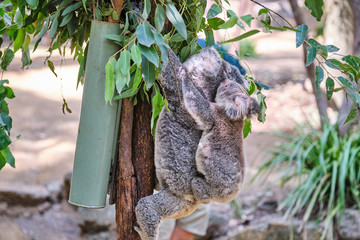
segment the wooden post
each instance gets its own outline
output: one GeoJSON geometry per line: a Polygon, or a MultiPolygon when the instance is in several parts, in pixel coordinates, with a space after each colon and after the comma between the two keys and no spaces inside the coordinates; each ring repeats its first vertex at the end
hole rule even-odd
{"type": "MultiPolygon", "coordinates": [[[[135,108],[129,98],[122,100],[121,120],[120,124],[118,164],[119,168],[117,175],[116,212],[117,234],[118,240],[141,240],[134,228],[136,223],[135,208],[137,203],[140,198],[153,194],[155,172],[154,159],[154,144],[150,126],[152,109],[150,104],[146,99],[142,100],[139,98],[135,108]]],[[[123,0],[113,0],[114,7],[119,16],[123,4],[123,0]]],[[[109,21],[115,22],[110,16],[109,21]]]]}

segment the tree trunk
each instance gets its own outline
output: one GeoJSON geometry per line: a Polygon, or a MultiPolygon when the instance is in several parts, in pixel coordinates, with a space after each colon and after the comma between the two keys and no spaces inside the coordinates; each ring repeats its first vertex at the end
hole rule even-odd
{"type": "MultiPolygon", "coordinates": [[[[324,121],[327,117],[327,108],[328,106],[326,97],[324,93],[321,89],[317,89],[315,83],[315,64],[313,63],[306,67],[307,77],[310,79],[313,91],[315,96],[316,102],[320,117],[321,125],[322,127],[324,123],[324,121]]],[[[304,23],[304,21],[303,16],[299,7],[297,3],[297,0],[289,0],[294,16],[297,25],[305,24],[304,23]]],[[[304,64],[305,66],[306,60],[306,46],[307,45],[303,44],[303,48],[304,64]]],[[[307,41],[308,37],[306,37],[307,41]]]]}
{"type": "MultiPolygon", "coordinates": [[[[151,121],[152,109],[151,104],[144,100],[138,99],[138,104],[134,107],[130,99],[127,98],[122,100],[119,141],[118,164],[113,164],[118,166],[116,189],[116,212],[117,234],[118,240],[123,240],[127,239],[134,240],[140,240],[140,237],[134,229],[136,223],[135,208],[138,200],[153,193],[155,172],[154,159],[154,143],[150,125],[151,121]]],[[[120,15],[123,3],[123,0],[113,0],[115,11],[120,15]]],[[[110,16],[108,22],[116,22],[110,16]]]]}

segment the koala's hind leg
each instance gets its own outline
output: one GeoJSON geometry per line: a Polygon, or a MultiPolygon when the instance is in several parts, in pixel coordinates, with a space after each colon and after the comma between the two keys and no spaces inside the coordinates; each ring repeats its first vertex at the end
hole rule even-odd
{"type": "Polygon", "coordinates": [[[200,177],[194,177],[191,182],[192,190],[194,195],[196,199],[202,203],[204,203],[206,204],[210,202],[211,198],[211,189],[210,185],[206,182],[206,180],[200,177]]]}
{"type": "Polygon", "coordinates": [[[134,228],[140,235],[142,240],[156,240],[158,236],[159,230],[160,225],[163,220],[169,218],[179,218],[188,215],[198,207],[200,203],[194,199],[189,199],[181,198],[170,193],[167,189],[164,189],[159,192],[153,195],[143,198],[138,202],[135,210],[136,214],[137,222],[139,226],[134,228]]]}

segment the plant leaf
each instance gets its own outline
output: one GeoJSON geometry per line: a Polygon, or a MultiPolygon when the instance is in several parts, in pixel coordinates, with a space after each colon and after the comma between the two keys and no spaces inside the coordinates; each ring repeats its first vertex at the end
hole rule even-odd
{"type": "Polygon", "coordinates": [[[334,80],[332,78],[328,77],[326,81],[326,91],[327,99],[330,100],[332,96],[333,92],[332,90],[334,89],[334,80]]]}
{"type": "Polygon", "coordinates": [[[324,78],[324,73],[323,69],[319,66],[316,66],[315,73],[315,85],[317,89],[320,89],[320,85],[324,78]]]}
{"type": "Polygon", "coordinates": [[[20,30],[19,28],[14,44],[14,52],[17,52],[23,45],[25,38],[25,29],[21,28],[20,30]]]}
{"type": "Polygon", "coordinates": [[[59,27],[63,27],[64,26],[70,22],[73,16],[73,12],[71,12],[65,16],[62,20],[61,25],[60,23],[59,27]]]}
{"type": "Polygon", "coordinates": [[[251,131],[252,129],[251,120],[247,119],[244,120],[243,134],[243,138],[245,139],[251,131]]]}
{"type": "Polygon", "coordinates": [[[130,67],[130,63],[131,55],[129,51],[125,49],[126,50],[123,50],[120,56],[120,60],[119,58],[120,64],[120,70],[123,75],[129,74],[130,67]]]}
{"type": "Polygon", "coordinates": [[[158,4],[157,5],[155,12],[155,26],[157,31],[160,32],[162,31],[166,18],[165,10],[164,9],[162,5],[158,4]]]}
{"type": "Polygon", "coordinates": [[[213,18],[218,15],[218,14],[222,12],[222,10],[221,6],[217,5],[218,4],[213,4],[210,8],[207,14],[206,18],[208,19],[213,18]]]}
{"type": "Polygon", "coordinates": [[[1,69],[5,71],[7,70],[7,68],[13,59],[14,57],[14,52],[10,49],[6,49],[4,52],[4,53],[1,59],[1,69]]]}
{"type": "Polygon", "coordinates": [[[152,112],[151,125],[151,129],[154,129],[155,125],[156,119],[160,113],[162,109],[163,105],[163,99],[162,95],[158,92],[156,92],[156,93],[152,99],[152,112]]]}
{"type": "Polygon", "coordinates": [[[113,58],[111,58],[107,63],[105,67],[106,76],[105,81],[105,103],[107,103],[112,100],[114,93],[115,88],[114,77],[114,72],[115,72],[113,63],[111,62],[113,61],[117,61],[113,58]]]}
{"type": "Polygon", "coordinates": [[[132,59],[137,66],[140,67],[141,65],[141,59],[142,61],[141,53],[139,49],[136,44],[133,44],[132,48],[131,46],[131,55],[132,59]]]}
{"type": "Polygon", "coordinates": [[[227,43],[239,41],[243,39],[254,35],[260,32],[259,30],[253,30],[249,31],[239,36],[229,40],[222,42],[223,43],[227,43]]]}
{"type": "Polygon", "coordinates": [[[316,57],[317,52],[315,47],[311,46],[308,46],[307,49],[307,55],[306,66],[308,66],[313,62],[316,57]]]}
{"type": "Polygon", "coordinates": [[[148,20],[147,19],[151,11],[151,4],[149,0],[145,0],[144,3],[145,3],[144,6],[143,13],[142,13],[144,20],[148,20]]]}
{"type": "Polygon", "coordinates": [[[56,74],[54,65],[52,61],[48,60],[47,59],[47,64],[49,68],[53,73],[57,78],[57,74],[56,74]]]}
{"type": "Polygon", "coordinates": [[[152,32],[149,26],[149,23],[147,22],[143,24],[142,24],[137,27],[136,32],[138,40],[138,42],[142,45],[147,46],[145,47],[150,47],[154,42],[154,37],[152,32]]]}
{"type": "Polygon", "coordinates": [[[74,11],[84,5],[83,4],[82,2],[77,2],[69,6],[62,12],[61,16],[64,16],[73,11],[74,11]]]}
{"type": "Polygon", "coordinates": [[[186,26],[182,17],[178,11],[175,7],[175,6],[171,4],[167,4],[166,13],[166,15],[169,20],[174,26],[181,35],[186,39],[187,39],[187,33],[186,26]]]}
{"type": "Polygon", "coordinates": [[[234,12],[230,10],[228,10],[227,13],[228,17],[230,17],[230,19],[224,23],[220,25],[219,26],[220,29],[226,29],[231,28],[237,23],[238,19],[238,18],[234,12]]]}
{"type": "Polygon", "coordinates": [[[345,124],[350,121],[352,120],[357,116],[358,110],[357,108],[353,108],[350,112],[346,119],[344,123],[345,124]]]}
{"type": "Polygon", "coordinates": [[[140,85],[142,78],[141,74],[141,70],[140,68],[136,68],[136,70],[134,78],[134,83],[132,87],[132,91],[135,92],[137,91],[139,85],[140,85]]]}
{"type": "Polygon", "coordinates": [[[265,101],[266,96],[264,95],[260,92],[257,93],[257,97],[260,107],[260,111],[258,115],[258,121],[263,122],[265,122],[266,114],[265,114],[267,107],[265,101]]]}
{"type": "Polygon", "coordinates": [[[296,29],[300,31],[301,32],[296,32],[296,48],[297,48],[302,45],[305,40],[305,39],[307,35],[308,26],[304,24],[301,25],[296,28],[296,29]]]}
{"type": "Polygon", "coordinates": [[[15,159],[12,154],[9,148],[9,147],[6,148],[0,151],[1,154],[5,160],[11,167],[15,168],[15,159]]]}
{"type": "MultiPolygon", "coordinates": [[[[159,57],[154,46],[149,47],[143,46],[140,44],[139,43],[138,47],[143,55],[151,62],[156,66],[159,66],[159,57]]],[[[142,61],[144,60],[143,58],[142,61]]]]}
{"type": "Polygon", "coordinates": [[[327,49],[329,53],[335,52],[339,51],[339,48],[333,45],[327,45],[327,49]]]}
{"type": "Polygon", "coordinates": [[[310,11],[311,15],[315,17],[317,21],[320,21],[323,14],[323,4],[324,6],[323,0],[305,0],[305,5],[310,11]]]}
{"type": "Polygon", "coordinates": [[[240,17],[250,28],[251,26],[251,21],[255,18],[250,14],[246,15],[240,17]]]}
{"type": "Polygon", "coordinates": [[[148,89],[152,86],[155,81],[155,65],[151,62],[145,57],[142,58],[141,69],[141,73],[143,74],[143,78],[145,82],[146,86],[147,90],[148,89]]]}
{"type": "Polygon", "coordinates": [[[0,150],[6,149],[11,142],[10,138],[9,138],[4,129],[0,128],[0,150]]]}
{"type": "Polygon", "coordinates": [[[27,0],[25,1],[29,4],[30,8],[34,10],[37,9],[37,8],[39,4],[39,0],[27,0]]]}

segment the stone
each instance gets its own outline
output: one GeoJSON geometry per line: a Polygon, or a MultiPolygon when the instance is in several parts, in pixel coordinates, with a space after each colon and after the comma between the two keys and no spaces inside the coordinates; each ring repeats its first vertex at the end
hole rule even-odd
{"type": "Polygon", "coordinates": [[[40,204],[50,200],[51,197],[49,192],[45,187],[36,185],[27,185],[17,186],[11,185],[13,186],[0,186],[0,202],[4,202],[8,203],[9,207],[16,205],[27,206],[36,206],[40,204]]]}
{"type": "Polygon", "coordinates": [[[308,240],[317,240],[321,238],[322,228],[312,223],[308,223],[304,228],[302,232],[297,231],[301,224],[301,220],[287,221],[282,219],[282,217],[276,215],[274,216],[269,215],[265,217],[267,218],[255,224],[251,224],[243,228],[243,230],[232,237],[228,240],[274,240],[272,239],[281,240],[286,240],[291,239],[291,235],[293,234],[292,239],[296,240],[300,240],[304,239],[303,233],[306,232],[307,233],[306,238],[308,240]]]}
{"type": "Polygon", "coordinates": [[[102,209],[95,209],[79,208],[78,211],[80,215],[80,219],[78,224],[81,229],[83,234],[93,234],[101,232],[108,231],[111,227],[111,225],[115,225],[115,205],[106,205],[106,207],[102,209]]]}
{"type": "Polygon", "coordinates": [[[340,221],[339,230],[339,235],[340,239],[345,240],[360,240],[360,211],[356,209],[346,209],[340,221]]]}

